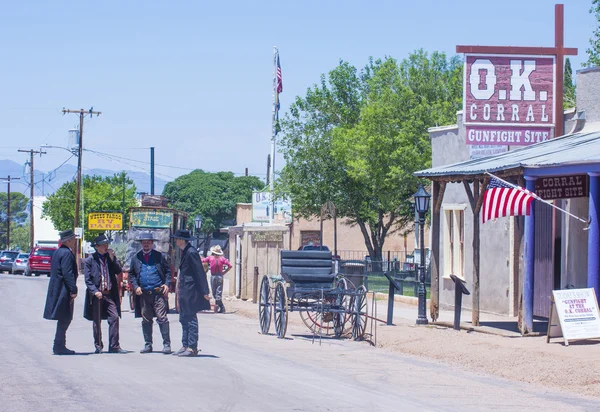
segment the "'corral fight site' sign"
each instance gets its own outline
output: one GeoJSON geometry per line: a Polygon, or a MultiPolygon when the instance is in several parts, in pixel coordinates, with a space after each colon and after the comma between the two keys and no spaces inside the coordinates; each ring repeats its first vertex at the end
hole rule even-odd
{"type": "Polygon", "coordinates": [[[88,230],[97,230],[101,231],[108,230],[122,230],[123,216],[121,213],[107,213],[101,212],[99,213],[93,212],[88,214],[88,230]]]}
{"type": "Polygon", "coordinates": [[[466,127],[466,145],[507,146],[523,146],[547,140],[552,137],[554,125],[554,111],[555,79],[554,74],[555,58],[546,56],[486,55],[469,54],[465,55],[465,74],[463,120],[466,127]]]}
{"type": "Polygon", "coordinates": [[[586,197],[588,193],[589,177],[586,173],[581,175],[561,176],[538,178],[535,183],[535,193],[543,199],[547,200],[554,199],[586,197]]]}

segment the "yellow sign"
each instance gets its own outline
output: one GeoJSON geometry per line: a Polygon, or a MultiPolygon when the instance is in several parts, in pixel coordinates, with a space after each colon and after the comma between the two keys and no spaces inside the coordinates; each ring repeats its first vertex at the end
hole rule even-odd
{"type": "Polygon", "coordinates": [[[94,212],[88,214],[88,230],[96,230],[100,231],[109,230],[121,230],[123,226],[123,215],[120,213],[98,213],[94,212]]]}

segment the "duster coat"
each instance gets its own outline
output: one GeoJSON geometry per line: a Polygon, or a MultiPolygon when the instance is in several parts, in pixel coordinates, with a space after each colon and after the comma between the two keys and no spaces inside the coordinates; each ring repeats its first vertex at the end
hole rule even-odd
{"type": "Polygon", "coordinates": [[[179,311],[180,315],[195,315],[198,311],[205,310],[210,310],[210,302],[203,297],[209,294],[207,278],[198,253],[196,249],[188,242],[182,253],[179,269],[179,277],[178,281],[179,285],[178,299],[179,301],[179,311]]]}
{"type": "MultiPolygon", "coordinates": [[[[87,288],[87,292],[85,297],[84,310],[84,318],[93,321],[93,305],[97,299],[93,295],[99,291],[101,282],[100,254],[95,251],[92,255],[85,259],[84,271],[85,281],[87,288]]],[[[116,258],[112,261],[108,255],[106,259],[111,285],[111,291],[110,295],[116,304],[119,317],[121,317],[121,306],[117,276],[123,270],[116,258]]],[[[107,319],[107,310],[102,310],[102,319],[107,319]]]]}
{"type": "MultiPolygon", "coordinates": [[[[150,251],[153,262],[159,262],[156,264],[157,270],[163,284],[169,287],[171,282],[171,270],[169,264],[168,264],[166,255],[156,250],[150,251]]],[[[134,294],[137,288],[141,286],[140,276],[141,272],[143,255],[143,251],[140,250],[137,254],[132,257],[130,264],[130,270],[128,275],[128,279],[131,284],[131,290],[134,294]]],[[[141,297],[137,295],[134,295],[134,299],[135,317],[137,318],[142,317],[141,312],[141,297]]],[[[167,300],[167,312],[168,310],[168,298],[167,300]]]]}
{"type": "Polygon", "coordinates": [[[73,316],[73,310],[71,294],[77,294],[77,287],[76,282],[78,275],[77,265],[75,257],[72,251],[67,246],[63,245],[53,254],[51,261],[51,275],[49,283],[44,313],[43,318],[53,320],[72,320],[73,316]]]}

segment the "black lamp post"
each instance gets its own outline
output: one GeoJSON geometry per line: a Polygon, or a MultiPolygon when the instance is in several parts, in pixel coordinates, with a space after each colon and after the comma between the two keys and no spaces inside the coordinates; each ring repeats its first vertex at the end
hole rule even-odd
{"type": "Polygon", "coordinates": [[[425,268],[424,230],[425,214],[429,208],[430,194],[426,192],[422,185],[420,184],[417,192],[413,196],[415,203],[415,209],[419,215],[420,243],[420,253],[419,278],[418,301],[418,317],[416,321],[416,325],[425,325],[429,323],[426,314],[426,307],[425,268]]]}
{"type": "Polygon", "coordinates": [[[196,232],[196,238],[197,242],[196,247],[199,251],[200,242],[199,237],[200,239],[200,232],[202,225],[203,220],[201,216],[198,213],[195,218],[194,220],[196,232]]]}

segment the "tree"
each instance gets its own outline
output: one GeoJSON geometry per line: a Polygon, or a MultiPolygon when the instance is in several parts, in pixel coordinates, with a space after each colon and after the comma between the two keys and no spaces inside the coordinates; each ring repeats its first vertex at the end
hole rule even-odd
{"type": "MultiPolygon", "coordinates": [[[[83,175],[82,180],[82,186],[83,208],[79,211],[84,220],[84,237],[89,240],[102,232],[88,230],[88,213],[94,211],[101,211],[124,212],[123,228],[128,228],[129,217],[128,208],[138,205],[135,198],[136,188],[133,182],[124,171],[113,176],[105,177],[83,175]]],[[[50,218],[56,229],[60,231],[73,228],[74,216],[74,206],[76,187],[76,182],[66,182],[56,192],[48,197],[42,208],[42,216],[50,218]]]]}
{"type": "Polygon", "coordinates": [[[569,57],[566,60],[564,72],[564,109],[572,108],[576,107],[576,87],[573,81],[573,77],[571,64],[569,57]]]}
{"type": "Polygon", "coordinates": [[[588,61],[582,64],[582,66],[587,67],[597,66],[600,65],[600,4],[600,0],[592,0],[592,6],[589,11],[590,14],[594,14],[597,23],[597,27],[593,32],[593,34],[589,41],[591,47],[586,50],[588,57],[588,61]]]}
{"type": "MultiPolygon", "coordinates": [[[[198,169],[179,177],[173,181],[166,184],[162,194],[169,199],[169,204],[174,208],[187,212],[190,216],[188,224],[193,230],[193,219],[198,214],[203,218],[202,233],[207,235],[205,239],[210,239],[210,234],[218,230],[226,220],[231,220],[235,218],[236,204],[252,202],[252,192],[264,188],[264,184],[259,178],[251,176],[236,177],[230,172],[209,173],[198,169]]],[[[205,250],[209,243],[205,242],[205,250]]]]}
{"type": "MultiPolygon", "coordinates": [[[[27,208],[30,200],[23,194],[19,192],[15,192],[11,191],[11,197],[10,208],[11,214],[10,218],[11,222],[11,243],[10,247],[7,246],[8,249],[19,245],[16,241],[13,231],[19,227],[27,224],[28,213],[27,208]]],[[[7,219],[8,205],[8,194],[5,192],[0,192],[0,245],[6,245],[7,235],[6,231],[7,227],[6,223],[7,219]]]]}
{"type": "Polygon", "coordinates": [[[403,227],[414,219],[409,207],[412,194],[417,190],[418,181],[412,173],[430,165],[431,151],[427,129],[432,126],[454,123],[462,102],[462,63],[458,57],[447,59],[444,53],[435,52],[430,55],[419,49],[399,64],[395,59],[371,60],[359,74],[355,68],[343,61],[326,77],[322,76],[320,85],[309,88],[304,98],[297,97],[282,122],[282,136],[280,146],[286,161],[278,182],[278,190],[291,197],[296,216],[310,217],[318,215],[322,204],[331,199],[338,209],[338,216],[346,217],[361,228],[367,250],[374,261],[381,261],[386,236],[403,227]]]}

